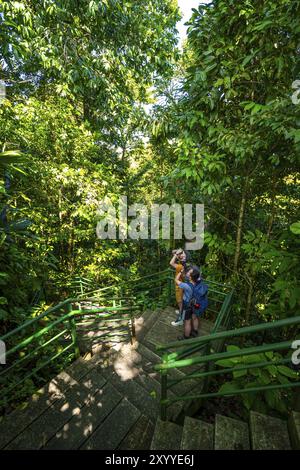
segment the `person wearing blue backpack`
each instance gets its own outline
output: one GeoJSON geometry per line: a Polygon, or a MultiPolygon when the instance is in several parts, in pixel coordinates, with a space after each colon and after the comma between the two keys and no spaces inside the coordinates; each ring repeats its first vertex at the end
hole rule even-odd
{"type": "Polygon", "coordinates": [[[184,335],[178,337],[178,340],[182,340],[192,338],[198,336],[199,322],[199,318],[202,316],[208,305],[208,285],[204,283],[201,277],[199,268],[196,266],[192,266],[186,274],[187,282],[182,282],[181,278],[182,274],[180,271],[176,277],[176,283],[183,291],[184,330],[184,335]]]}

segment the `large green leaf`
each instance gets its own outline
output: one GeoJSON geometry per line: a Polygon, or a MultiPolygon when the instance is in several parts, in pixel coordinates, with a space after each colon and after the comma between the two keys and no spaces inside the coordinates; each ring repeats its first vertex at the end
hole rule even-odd
{"type": "Polygon", "coordinates": [[[233,392],[239,389],[239,385],[233,382],[227,382],[221,386],[219,390],[219,392],[233,392]]]}
{"type": "Polygon", "coordinates": [[[1,153],[0,154],[0,165],[5,166],[10,164],[19,163],[26,161],[26,158],[18,151],[6,151],[1,153]]]}
{"type": "Polygon", "coordinates": [[[297,372],[291,369],[290,368],[283,365],[280,365],[276,368],[278,368],[279,373],[285,376],[290,378],[297,379],[298,377],[298,376],[297,372]]]}
{"type": "Polygon", "coordinates": [[[290,227],[291,232],[297,235],[300,235],[300,221],[298,222],[293,223],[290,227]]]}

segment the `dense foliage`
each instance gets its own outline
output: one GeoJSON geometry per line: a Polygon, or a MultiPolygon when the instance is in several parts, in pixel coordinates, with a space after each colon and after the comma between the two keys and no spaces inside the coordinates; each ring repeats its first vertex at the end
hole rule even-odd
{"type": "MultiPolygon", "coordinates": [[[[299,3],[284,0],[274,1],[228,1],[211,2],[194,10],[189,27],[189,34],[174,88],[166,87],[166,105],[158,107],[154,131],[164,155],[168,154],[167,146],[175,156],[174,168],[168,179],[190,188],[185,197],[187,202],[191,196],[204,202],[206,210],[206,225],[205,244],[201,259],[204,263],[206,272],[236,287],[235,326],[273,320],[299,314],[300,293],[299,274],[299,215],[300,197],[299,190],[300,110],[296,91],[300,65],[299,54],[300,31],[299,24],[299,3]]],[[[290,378],[297,378],[296,372],[285,366],[271,367],[261,370],[256,368],[233,373],[220,389],[226,392],[240,388],[271,385],[275,382],[287,383],[290,378]]],[[[264,393],[242,395],[245,407],[265,411],[267,406],[282,412],[286,410],[290,395],[277,390],[270,390],[264,393]]],[[[237,367],[268,359],[264,355],[221,361],[224,367],[237,367]]],[[[250,339],[247,345],[260,344],[267,338],[259,336],[250,339]]],[[[286,339],[298,332],[294,329],[286,332],[286,339]]],[[[275,361],[281,358],[280,353],[267,357],[275,361]]],[[[272,339],[280,341],[283,336],[275,334],[272,339]]],[[[229,350],[239,346],[229,345],[229,350]]]]}
{"type": "MultiPolygon", "coordinates": [[[[299,219],[299,135],[299,106],[292,101],[292,85],[299,75],[299,52],[300,30],[298,22],[299,3],[285,1],[245,2],[219,1],[200,6],[194,12],[190,23],[189,36],[182,62],[184,73],[181,85],[171,95],[166,113],[163,108],[158,110],[160,118],[155,127],[156,136],[176,137],[175,166],[170,177],[189,186],[205,204],[207,219],[206,244],[208,251],[205,260],[207,268],[222,279],[234,282],[238,290],[238,309],[240,321],[244,321],[294,315],[298,312],[300,295],[299,274],[299,226],[295,225],[299,219]]],[[[170,147],[175,146],[170,139],[170,147]]]]}
{"type": "MultiPolygon", "coordinates": [[[[6,98],[0,105],[0,146],[3,151],[18,151],[22,155],[3,156],[1,202],[2,209],[1,246],[1,284],[3,291],[0,320],[6,329],[23,320],[38,291],[45,288],[48,303],[63,293],[66,279],[78,274],[91,277],[100,282],[116,280],[136,272],[142,260],[143,249],[139,243],[120,243],[116,241],[99,241],[96,237],[96,212],[99,202],[108,194],[115,202],[119,195],[127,194],[131,201],[140,202],[146,197],[145,188],[153,183],[153,192],[147,191],[147,199],[155,198],[161,192],[156,183],[156,163],[152,163],[152,151],[144,136],[150,121],[144,107],[153,100],[151,90],[163,78],[170,77],[176,54],[175,25],[180,16],[174,1],[120,2],[113,1],[54,2],[50,1],[1,2],[0,78],[6,85],[6,98]]],[[[154,260],[154,270],[160,262],[155,259],[159,250],[150,241],[147,264],[154,260]]]]}

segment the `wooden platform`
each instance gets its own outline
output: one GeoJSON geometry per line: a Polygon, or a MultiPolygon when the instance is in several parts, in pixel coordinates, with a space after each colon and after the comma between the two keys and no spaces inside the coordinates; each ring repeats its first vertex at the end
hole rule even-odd
{"type": "MultiPolygon", "coordinates": [[[[183,326],[179,326],[175,327],[171,325],[171,322],[175,320],[176,316],[173,308],[167,308],[162,311],[157,320],[154,326],[149,330],[145,336],[145,340],[154,347],[160,344],[164,344],[169,342],[176,341],[178,336],[183,334],[183,326]]],[[[211,322],[201,318],[199,331],[200,335],[205,335],[210,333],[213,326],[211,322]]]]}

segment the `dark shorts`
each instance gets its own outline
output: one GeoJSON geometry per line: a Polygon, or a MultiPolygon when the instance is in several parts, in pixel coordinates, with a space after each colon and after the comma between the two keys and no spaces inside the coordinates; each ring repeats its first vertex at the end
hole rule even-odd
{"type": "Polygon", "coordinates": [[[204,312],[203,312],[200,310],[195,310],[191,307],[187,307],[189,308],[185,309],[184,320],[191,320],[193,313],[197,318],[201,317],[204,312]]]}

